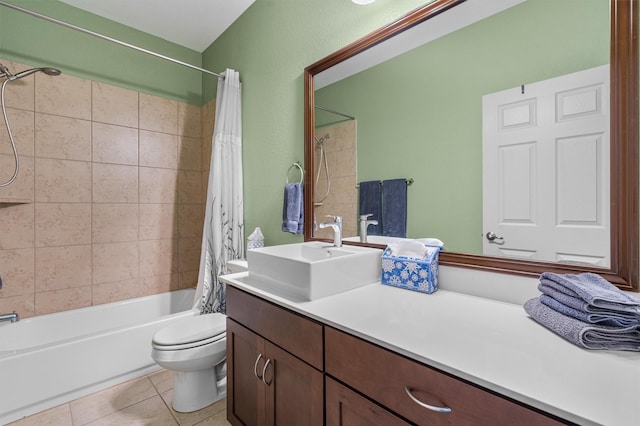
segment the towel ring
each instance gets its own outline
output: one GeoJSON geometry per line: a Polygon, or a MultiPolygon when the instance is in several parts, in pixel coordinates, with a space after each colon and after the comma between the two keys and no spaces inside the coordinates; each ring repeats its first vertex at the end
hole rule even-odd
{"type": "Polygon", "coordinates": [[[291,164],[287,171],[286,178],[286,183],[289,184],[289,173],[291,172],[292,168],[296,168],[299,170],[300,174],[300,179],[299,184],[302,184],[304,179],[304,171],[302,167],[299,162],[296,162],[291,164]]]}

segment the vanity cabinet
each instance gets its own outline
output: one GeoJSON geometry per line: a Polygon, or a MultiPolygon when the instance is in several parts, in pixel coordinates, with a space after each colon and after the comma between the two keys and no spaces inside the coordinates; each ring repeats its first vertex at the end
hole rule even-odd
{"type": "Polygon", "coordinates": [[[289,424],[320,425],[324,423],[323,348],[323,326],[317,323],[231,287],[227,288],[227,419],[234,425],[274,425],[289,424]]]}
{"type": "MultiPolygon", "coordinates": [[[[330,327],[325,327],[325,372],[390,410],[416,424],[433,425],[557,425],[565,424],[533,410],[395,353],[330,327]]],[[[335,418],[328,413],[336,410],[328,405],[336,403],[327,397],[327,424],[348,424],[339,422],[328,421],[335,418]]],[[[352,401],[345,398],[341,403],[340,411],[350,411],[343,406],[352,401]]],[[[362,405],[361,401],[354,400],[354,406],[362,405]]]]}

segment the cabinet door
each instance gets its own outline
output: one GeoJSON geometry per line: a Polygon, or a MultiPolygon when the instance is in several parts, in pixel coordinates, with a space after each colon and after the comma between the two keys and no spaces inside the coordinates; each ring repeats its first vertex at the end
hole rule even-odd
{"type": "Polygon", "coordinates": [[[252,426],[264,424],[265,402],[265,396],[266,388],[262,381],[256,376],[256,372],[260,375],[266,361],[264,354],[264,341],[259,336],[228,318],[227,323],[227,418],[234,425],[245,425],[252,426]],[[258,360],[260,353],[264,355],[258,360]]]}
{"type": "Polygon", "coordinates": [[[374,425],[397,426],[410,426],[408,423],[376,404],[365,398],[343,385],[328,377],[326,379],[326,406],[327,426],[367,426],[374,425]]]}
{"type": "Polygon", "coordinates": [[[269,364],[265,370],[264,379],[267,388],[266,397],[266,425],[323,425],[323,377],[322,373],[270,342],[265,342],[267,356],[269,364]]]}

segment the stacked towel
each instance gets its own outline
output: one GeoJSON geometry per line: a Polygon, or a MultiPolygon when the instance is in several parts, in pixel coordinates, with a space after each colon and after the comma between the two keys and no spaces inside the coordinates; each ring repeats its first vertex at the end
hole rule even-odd
{"type": "Polygon", "coordinates": [[[640,351],[640,301],[626,294],[596,274],[588,273],[576,275],[569,274],[563,275],[551,273],[543,273],[540,278],[539,290],[544,294],[525,303],[525,311],[535,320],[567,340],[585,349],[600,349],[640,351]]]}
{"type": "Polygon", "coordinates": [[[303,187],[301,183],[292,183],[284,185],[283,212],[282,231],[297,234],[302,234],[304,226],[303,221],[304,199],[303,194],[303,187]]]}

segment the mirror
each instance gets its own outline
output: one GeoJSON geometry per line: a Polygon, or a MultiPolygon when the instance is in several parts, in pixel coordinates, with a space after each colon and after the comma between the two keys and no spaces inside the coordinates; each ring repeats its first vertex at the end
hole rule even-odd
{"type": "MultiPolygon", "coordinates": [[[[430,160],[423,154],[406,157],[413,167],[407,167],[405,177],[422,176],[408,190],[410,204],[427,198],[422,191],[444,192],[442,198],[450,208],[439,209],[446,215],[462,215],[453,226],[460,226],[462,220],[469,222],[476,241],[471,245],[451,237],[449,244],[444,237],[447,250],[441,254],[441,263],[445,264],[521,274],[536,275],[543,271],[565,273],[588,271],[599,273],[622,288],[637,289],[638,256],[637,167],[637,70],[638,66],[636,17],[631,2],[615,0],[611,2],[610,58],[603,58],[608,47],[599,42],[596,53],[578,69],[586,68],[610,61],[610,266],[599,267],[501,257],[483,256],[477,247],[482,231],[481,186],[482,174],[455,187],[457,174],[444,171],[425,177],[423,168],[437,169],[440,160],[430,160]],[[475,204],[475,210],[459,208],[470,200],[475,204]],[[474,194],[462,193],[462,187],[474,187],[474,194]],[[463,216],[469,211],[474,211],[473,215],[463,216]]],[[[331,99],[326,94],[332,90],[347,92],[346,82],[374,72],[367,71],[333,83],[333,74],[341,73],[354,62],[380,63],[378,56],[384,45],[394,43],[393,52],[410,44],[408,34],[431,26],[439,36],[438,43],[448,42],[437,73],[424,64],[424,74],[429,75],[435,87],[444,88],[452,94],[472,92],[476,90],[471,84],[450,86],[444,76],[455,73],[469,64],[469,58],[487,56],[478,52],[478,46],[467,43],[455,45],[452,41],[466,33],[473,33],[478,42],[485,40],[469,26],[453,33],[442,18],[478,1],[438,0],[416,10],[393,23],[351,44],[305,69],[305,200],[305,240],[323,238],[313,234],[314,213],[322,211],[312,202],[322,197],[326,188],[309,165],[316,165],[320,160],[315,137],[332,136],[322,130],[316,134],[317,124],[333,125],[344,123],[353,129],[347,131],[332,129],[333,134],[357,134],[357,172],[351,176],[338,176],[333,179],[332,185],[351,186],[352,198],[357,201],[356,182],[372,179],[386,179],[400,176],[372,175],[363,164],[364,158],[373,158],[364,152],[367,143],[371,144],[377,131],[388,141],[388,149],[401,144],[408,151],[413,143],[435,150],[444,138],[419,138],[420,132],[410,130],[416,120],[394,119],[394,133],[385,134],[391,125],[376,127],[370,124],[335,115],[331,119],[325,111],[314,109],[315,105],[329,108],[348,115],[351,111],[340,109],[341,104],[325,105],[319,99],[331,99]]],[[[495,83],[477,94],[474,108],[481,109],[482,95],[572,72],[562,64],[562,57],[556,57],[539,70],[524,61],[521,67],[504,62],[504,70],[513,67],[519,71],[514,76],[506,72],[495,77],[500,67],[486,71],[495,83]]],[[[429,95],[415,96],[405,93],[415,111],[423,107],[421,125],[444,128],[442,132],[446,136],[447,128],[470,127],[476,132],[467,138],[478,138],[483,124],[476,119],[473,123],[456,123],[454,118],[429,122],[436,107],[428,104],[429,95]]],[[[458,148],[459,162],[470,161],[466,167],[481,171],[482,149],[473,150],[458,148]]],[[[436,223],[433,229],[412,232],[412,222],[408,224],[408,237],[440,237],[439,230],[444,233],[447,225],[436,223]]],[[[393,99],[393,88],[389,82],[401,78],[390,75],[390,68],[383,68],[388,78],[373,95],[385,95],[387,99],[393,99]]],[[[560,15],[558,4],[538,0],[548,9],[547,16],[560,15]]],[[[509,0],[510,6],[516,5],[501,15],[514,14],[517,9],[528,5],[518,0],[509,0]]],[[[376,112],[381,101],[373,96],[369,101],[369,110],[376,112]]],[[[503,44],[518,38],[503,36],[509,32],[497,31],[503,44]]],[[[380,108],[377,122],[382,124],[389,113],[380,108]]],[[[414,55],[418,50],[433,48],[426,44],[402,56],[414,55]]],[[[602,23],[601,39],[606,39],[608,28],[602,23]]],[[[387,149],[381,156],[398,156],[397,152],[387,149]]],[[[523,46],[525,60],[533,46],[523,46]]],[[[491,46],[495,52],[503,48],[494,41],[491,46]]],[[[475,68],[474,72],[483,79],[482,68],[475,68]]],[[[356,219],[357,211],[352,207],[350,217],[356,219]]],[[[346,235],[353,233],[354,226],[347,227],[346,235]]],[[[438,58],[433,49],[431,59],[438,58]]],[[[489,57],[496,62],[500,56],[489,57]]],[[[498,19],[499,13],[488,19],[498,19]]],[[[385,150],[384,144],[375,149],[385,150]]]]}

